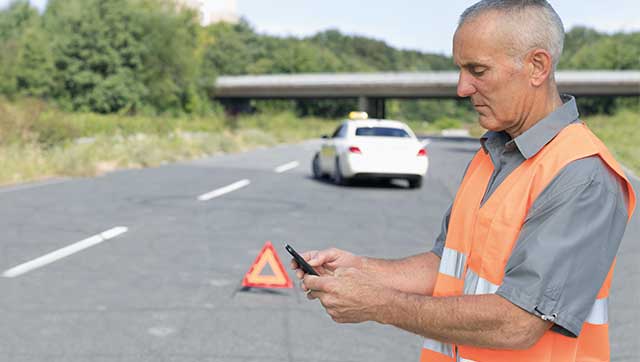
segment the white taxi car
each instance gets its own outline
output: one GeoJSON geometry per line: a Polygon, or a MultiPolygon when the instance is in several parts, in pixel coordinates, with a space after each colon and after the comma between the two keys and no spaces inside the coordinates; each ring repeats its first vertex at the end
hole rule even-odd
{"type": "MultiPolygon", "coordinates": [[[[409,181],[409,188],[420,188],[428,167],[428,161],[427,152],[422,143],[418,140],[413,132],[405,123],[392,120],[367,119],[355,120],[351,119],[343,122],[330,137],[324,135],[320,151],[315,154],[312,163],[312,171],[315,178],[332,177],[335,183],[344,185],[355,179],[366,178],[405,179],[409,181]]],[[[352,112],[350,119],[355,113],[367,115],[363,112],[352,112]]]]}

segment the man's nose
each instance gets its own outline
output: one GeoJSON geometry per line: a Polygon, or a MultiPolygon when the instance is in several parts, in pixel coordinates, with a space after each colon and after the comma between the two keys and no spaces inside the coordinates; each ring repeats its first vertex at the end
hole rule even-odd
{"type": "Polygon", "coordinates": [[[470,75],[464,74],[467,72],[461,71],[459,74],[459,78],[457,88],[457,95],[460,97],[468,97],[474,94],[476,90],[475,86],[472,84],[470,75]]]}

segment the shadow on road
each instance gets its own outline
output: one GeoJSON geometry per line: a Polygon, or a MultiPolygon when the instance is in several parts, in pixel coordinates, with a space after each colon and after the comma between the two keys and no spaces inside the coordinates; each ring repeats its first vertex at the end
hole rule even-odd
{"type": "Polygon", "coordinates": [[[395,179],[390,180],[380,179],[361,179],[351,180],[348,185],[337,185],[329,178],[317,179],[310,175],[309,175],[304,178],[312,181],[328,185],[339,188],[350,188],[385,189],[408,190],[418,190],[416,189],[409,189],[407,180],[395,179]]]}
{"type": "Polygon", "coordinates": [[[232,297],[234,297],[239,293],[264,294],[273,295],[289,295],[289,292],[284,291],[275,289],[243,287],[244,286],[237,289],[232,293],[232,297]]]}

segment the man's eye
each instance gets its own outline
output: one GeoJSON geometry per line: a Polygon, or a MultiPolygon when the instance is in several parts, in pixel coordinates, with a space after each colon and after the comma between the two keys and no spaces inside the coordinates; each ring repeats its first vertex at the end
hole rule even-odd
{"type": "Polygon", "coordinates": [[[482,68],[476,67],[478,68],[472,68],[470,69],[470,73],[475,76],[481,76],[485,73],[486,69],[487,68],[482,68]]]}

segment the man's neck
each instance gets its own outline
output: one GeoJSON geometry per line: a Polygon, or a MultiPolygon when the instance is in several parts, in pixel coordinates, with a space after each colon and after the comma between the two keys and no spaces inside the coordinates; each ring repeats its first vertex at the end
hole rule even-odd
{"type": "Polygon", "coordinates": [[[517,123],[513,128],[504,130],[514,139],[525,132],[564,104],[554,84],[549,91],[533,95],[536,99],[531,105],[531,106],[523,116],[522,121],[517,123]]]}

